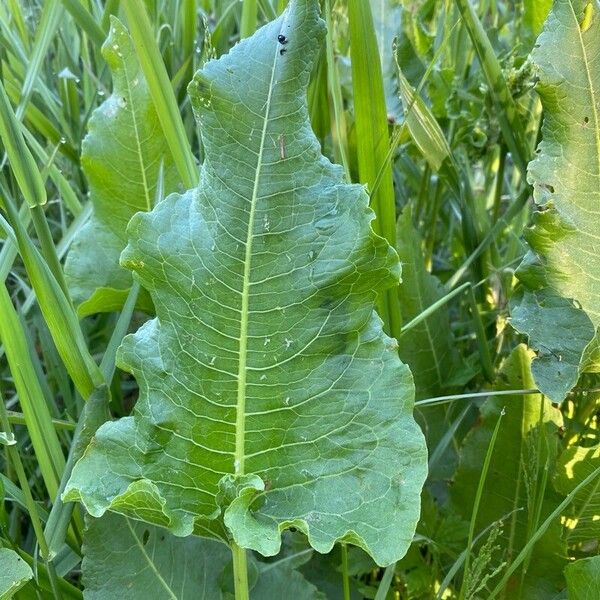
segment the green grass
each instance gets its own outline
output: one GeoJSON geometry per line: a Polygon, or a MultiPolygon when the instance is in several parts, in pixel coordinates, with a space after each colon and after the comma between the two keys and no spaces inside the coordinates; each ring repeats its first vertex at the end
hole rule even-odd
{"type": "MultiPolygon", "coordinates": [[[[496,0],[318,0],[327,33],[309,40],[316,62],[308,80],[307,105],[289,113],[296,96],[277,96],[280,84],[290,95],[310,54],[297,58],[292,49],[305,30],[287,30],[287,0],[26,0],[6,0],[0,12],[0,547],[15,551],[34,573],[14,598],[112,598],[126,584],[132,598],[156,597],[255,600],[277,597],[412,600],[498,598],[550,600],[567,596],[566,565],[598,555],[600,531],[580,523],[600,501],[597,456],[584,465],[564,459],[599,446],[600,380],[595,259],[574,260],[588,249],[586,228],[597,231],[598,176],[593,160],[600,151],[597,105],[600,8],[595,0],[557,0],[549,27],[540,39],[550,2],[496,0]],[[261,185],[290,187],[292,197],[280,219],[289,218],[307,184],[327,202],[322,180],[309,180],[318,152],[311,146],[300,169],[295,151],[306,132],[293,128],[305,108],[323,155],[340,167],[336,186],[345,209],[366,189],[373,213],[372,230],[403,257],[403,282],[393,281],[372,252],[371,263],[342,272],[345,259],[365,250],[368,231],[356,229],[352,239],[333,238],[346,225],[337,220],[318,234],[335,240],[327,265],[303,242],[274,254],[272,268],[285,262],[327,280],[332,298],[348,278],[364,274],[361,291],[349,284],[345,320],[331,336],[341,341],[318,360],[348,360],[352,336],[366,324],[371,301],[416,385],[403,378],[371,400],[382,405],[380,418],[367,423],[359,410],[350,421],[395,432],[413,411],[429,449],[429,474],[420,495],[421,515],[417,525],[365,510],[371,523],[353,522],[334,536],[332,550],[316,542],[329,523],[311,530],[313,549],[302,528],[323,518],[315,505],[307,522],[279,520],[269,512],[279,481],[244,469],[255,444],[285,445],[286,412],[256,439],[248,416],[254,383],[247,344],[260,334],[265,358],[273,350],[263,322],[251,311],[253,240],[233,228],[207,246],[205,237],[191,238],[200,262],[186,282],[160,279],[185,253],[185,220],[175,211],[140,242],[141,221],[134,219],[126,232],[129,208],[176,202],[164,196],[200,186],[200,196],[231,188],[252,203],[252,220],[267,238],[282,234],[272,213],[261,213],[261,185]],[[187,334],[197,321],[225,331],[229,321],[193,296],[205,261],[225,260],[222,245],[231,233],[248,251],[213,274],[227,286],[236,268],[245,274],[239,365],[220,346],[206,346],[206,363],[237,373],[239,385],[229,408],[238,415],[192,415],[194,435],[224,449],[233,435],[237,463],[212,463],[216,472],[230,474],[216,495],[213,518],[195,530],[214,539],[173,537],[149,486],[110,510],[123,513],[122,528],[106,530],[81,504],[61,498],[86,455],[107,488],[119,490],[132,462],[117,476],[98,450],[108,434],[95,432],[107,421],[131,417],[151,389],[149,414],[160,424],[139,468],[160,465],[178,448],[170,437],[177,427],[159,396],[152,370],[160,360],[166,375],[195,376],[185,357],[208,340],[185,339],[171,361],[171,345],[146,361],[132,377],[121,342],[154,317],[155,303],[161,323],[194,307],[187,334]],[[263,127],[241,140],[254,97],[266,85],[258,58],[267,42],[276,49],[263,127]],[[382,563],[380,548],[347,531],[367,525],[405,541],[407,550],[382,563]],[[216,79],[198,77],[189,100],[188,85],[209,60],[226,55],[244,39],[237,60],[216,79]],[[117,19],[130,31],[132,52],[124,57],[118,44],[101,50],[117,19]],[[564,155],[586,161],[583,177],[543,157],[564,155]],[[283,13],[282,38],[265,40],[257,30],[283,13]],[[131,88],[127,98],[111,96],[119,63],[131,88]],[[267,558],[255,549],[276,547],[271,521],[283,530],[283,548],[267,558]],[[238,423],[234,431],[209,432],[203,418],[238,423]],[[559,92],[548,67],[574,69],[559,92]],[[255,78],[247,89],[235,89],[236,68],[255,78]],[[134,535],[129,557],[116,553],[125,531],[134,535]],[[258,155],[253,187],[242,181],[254,155],[258,155]],[[560,59],[566,47],[581,64],[566,68],[560,59]],[[211,566],[186,579],[187,562],[211,566]],[[206,124],[234,133],[214,141],[206,124]],[[78,290],[94,288],[94,300],[84,307],[78,290]],[[130,120],[111,121],[118,110],[132,111],[130,120]],[[509,416],[516,405],[523,412],[520,426],[509,416]],[[157,253],[164,262],[148,281],[157,253]],[[570,377],[574,383],[561,396],[557,389],[570,377]],[[396,398],[395,412],[384,406],[387,396],[396,398]],[[128,197],[130,190],[144,190],[145,199],[128,197]],[[171,256],[161,246],[170,232],[171,256]],[[172,294],[162,309],[155,299],[172,294]],[[122,268],[117,258],[129,242],[122,268]]],[[[351,448],[367,462],[388,447],[380,472],[397,463],[397,488],[417,507],[419,485],[400,477],[406,467],[400,447],[411,434],[379,439],[362,448],[336,428],[311,441],[332,440],[317,469],[289,465],[278,475],[288,488],[311,495],[314,481],[325,488],[338,455],[331,447],[351,448]]],[[[299,369],[292,361],[276,375],[287,400],[323,382],[312,380],[317,351],[299,369]]],[[[364,474],[328,496],[327,510],[355,497],[366,504],[381,490],[364,474]]],[[[330,392],[317,412],[295,414],[310,433],[346,410],[330,392]]],[[[311,327],[314,312],[285,334],[282,354],[311,327]]],[[[213,488],[189,477],[181,492],[213,497],[213,488]]],[[[232,393],[222,380],[203,378],[211,394],[232,393]]],[[[210,205],[216,221],[233,213],[225,200],[210,205]]],[[[291,303],[299,289],[269,289],[291,303]]],[[[187,453],[180,470],[188,476],[197,456],[187,453]]],[[[367,374],[380,357],[370,354],[362,371],[367,374]]],[[[206,392],[190,388],[183,405],[206,392]]],[[[385,368],[402,370],[397,358],[385,368]]],[[[134,444],[121,449],[133,457],[134,444]]]]}

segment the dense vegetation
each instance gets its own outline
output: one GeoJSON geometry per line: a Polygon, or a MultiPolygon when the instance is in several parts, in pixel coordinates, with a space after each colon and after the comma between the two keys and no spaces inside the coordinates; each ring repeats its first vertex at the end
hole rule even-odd
{"type": "Polygon", "coordinates": [[[598,0],[65,0],[6,0],[0,3],[0,461],[0,599],[222,599],[596,600],[600,599],[600,8],[598,0]]]}

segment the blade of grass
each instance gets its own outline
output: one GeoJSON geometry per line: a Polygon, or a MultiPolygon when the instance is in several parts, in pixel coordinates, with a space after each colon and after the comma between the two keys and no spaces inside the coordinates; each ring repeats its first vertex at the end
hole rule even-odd
{"type": "Polygon", "coordinates": [[[39,78],[39,74],[43,63],[47,55],[50,44],[60,24],[63,13],[63,9],[58,0],[47,0],[44,4],[37,30],[32,53],[27,58],[27,69],[22,88],[21,95],[21,99],[16,111],[16,115],[18,120],[22,119],[26,107],[30,100],[39,78]]]}
{"type": "Polygon", "coordinates": [[[427,318],[455,297],[459,295],[464,291],[472,287],[471,282],[466,282],[456,289],[451,291],[443,297],[436,301],[425,310],[415,317],[409,322],[404,325],[401,330],[400,335],[401,336],[427,318]]]}
{"type": "MultiPolygon", "coordinates": [[[[352,82],[354,97],[358,165],[360,182],[366,184],[371,194],[371,204],[376,216],[373,227],[376,232],[387,240],[392,247],[396,248],[396,208],[391,163],[386,160],[389,148],[389,139],[387,113],[379,51],[369,2],[362,0],[348,0],[348,9],[352,74],[352,82]],[[380,168],[382,175],[377,191],[373,191],[380,168]]],[[[387,333],[395,337],[400,335],[402,319],[396,287],[386,291],[379,300],[378,305],[387,333]]]]}
{"type": "Polygon", "coordinates": [[[444,404],[458,400],[481,398],[485,398],[494,396],[517,395],[535,395],[540,394],[540,391],[536,389],[524,389],[522,390],[510,390],[492,391],[458,394],[437,397],[420,400],[415,402],[415,406],[424,406],[444,404]]]}
{"type": "Polygon", "coordinates": [[[189,189],[195,187],[198,183],[198,170],[183,123],[172,87],[162,58],[154,37],[153,30],[142,0],[128,0],[121,5],[126,15],[131,36],[154,104],[164,133],[180,176],[185,187],[189,189]]]}
{"type": "Polygon", "coordinates": [[[469,306],[477,341],[480,360],[484,376],[488,382],[492,383],[495,378],[495,372],[491,355],[483,323],[475,295],[473,286],[469,286],[468,291],[468,296],[469,306]]]}
{"type": "MultiPolygon", "coordinates": [[[[49,516],[45,532],[49,541],[50,559],[55,557],[64,544],[70,519],[74,508],[74,503],[63,503],[61,496],[70,477],[75,463],[80,459],[90,442],[98,427],[110,418],[109,406],[110,398],[109,388],[103,386],[97,390],[84,407],[73,438],[69,455],[60,483],[59,490],[49,516]]],[[[127,332],[135,307],[140,288],[139,283],[134,281],[103,357],[100,367],[106,382],[112,381],[115,371],[116,352],[127,332]]]]}
{"type": "MultiPolygon", "coordinates": [[[[447,596],[444,595],[450,584],[464,563],[467,555],[467,549],[464,549],[448,571],[437,592],[434,600],[441,600],[447,596]]],[[[498,522],[502,522],[509,518],[514,514],[523,510],[522,508],[516,508],[499,519],[499,521],[490,524],[475,537],[473,541],[475,545],[479,540],[496,526],[498,522]]]]}
{"type": "Polygon", "coordinates": [[[14,21],[20,37],[25,47],[28,47],[30,42],[29,35],[22,12],[23,6],[19,1],[15,0],[8,0],[8,6],[11,16],[14,21]]]}
{"type": "Polygon", "coordinates": [[[332,119],[331,133],[333,138],[334,152],[336,156],[336,160],[343,165],[345,174],[349,183],[351,181],[350,168],[348,158],[346,123],[344,113],[342,92],[337,64],[334,53],[333,26],[330,0],[325,0],[325,16],[327,28],[326,41],[327,75],[329,96],[332,107],[331,115],[332,119]]]}
{"type": "Polygon", "coordinates": [[[464,599],[470,572],[470,563],[473,546],[477,516],[491,460],[502,419],[505,413],[504,408],[500,414],[488,446],[475,496],[469,529],[462,583],[459,594],[459,600],[464,599]]]}
{"type": "Polygon", "coordinates": [[[62,268],[58,259],[50,230],[48,226],[42,206],[46,203],[47,197],[43,178],[24,140],[17,117],[13,111],[3,86],[0,82],[0,136],[4,142],[7,155],[20,190],[31,210],[31,215],[44,258],[54,277],[64,293],[68,296],[68,291],[62,268]]]}
{"type": "Polygon", "coordinates": [[[85,7],[80,0],[60,0],[66,9],[71,15],[75,21],[81,28],[98,47],[102,45],[106,37],[106,32],[99,26],[94,18],[85,7]]]}
{"type": "Polygon", "coordinates": [[[252,35],[256,31],[257,25],[257,0],[244,0],[242,6],[242,10],[240,28],[240,38],[243,39],[252,35]]]}
{"type": "MultiPolygon", "coordinates": [[[[9,422],[12,424],[21,425],[26,425],[27,421],[24,414],[12,411],[7,412],[9,422]]],[[[57,430],[64,430],[73,431],[76,427],[74,423],[68,421],[57,419],[52,419],[52,423],[57,430]]]]}
{"type": "Polygon", "coordinates": [[[512,575],[530,554],[533,547],[545,533],[553,521],[559,517],[573,500],[578,492],[600,475],[600,467],[598,467],[576,486],[547,518],[530,538],[527,543],[508,568],[501,579],[488,597],[488,600],[494,600],[504,589],[512,575]]]}
{"type": "Polygon", "coordinates": [[[36,164],[22,136],[19,122],[14,113],[3,84],[0,81],[0,135],[13,173],[25,200],[30,207],[40,206],[45,204],[47,200],[45,186],[36,164]]]}
{"type": "Polygon", "coordinates": [[[395,572],[396,562],[395,564],[390,565],[385,569],[384,574],[378,588],[377,592],[375,596],[375,600],[385,600],[387,597],[393,578],[395,572]]]}
{"type": "Polygon", "coordinates": [[[521,191],[518,197],[491,228],[477,247],[454,273],[447,282],[447,286],[451,289],[455,287],[473,263],[489,246],[511,221],[524,209],[532,193],[528,186],[521,191]]]}
{"type": "Polygon", "coordinates": [[[60,443],[33,364],[30,357],[26,336],[22,326],[5,285],[1,283],[0,288],[0,340],[3,344],[10,370],[13,377],[15,389],[27,424],[27,428],[44,483],[50,496],[54,497],[58,489],[60,478],[65,466],[65,462],[60,443]]]}
{"type": "Polygon", "coordinates": [[[21,222],[10,195],[4,194],[4,203],[8,218],[17,241],[18,247],[41,310],[62,360],[70,376],[82,397],[87,400],[95,388],[103,384],[102,374],[89,352],[84,336],[72,305],[56,281],[48,267],[33,244],[21,222]]]}
{"type": "MultiPolygon", "coordinates": [[[[35,502],[31,493],[27,476],[16,445],[9,443],[6,448],[9,458],[12,463],[18,478],[34,532],[39,546],[41,555],[46,565],[53,594],[56,599],[63,598],[58,586],[56,573],[54,567],[48,559],[49,551],[35,502]]],[[[0,394],[0,424],[3,430],[9,437],[14,439],[2,396],[0,394]]],[[[0,297],[3,296],[0,289],[0,297]]],[[[0,286],[3,290],[5,286],[0,286]]]]}

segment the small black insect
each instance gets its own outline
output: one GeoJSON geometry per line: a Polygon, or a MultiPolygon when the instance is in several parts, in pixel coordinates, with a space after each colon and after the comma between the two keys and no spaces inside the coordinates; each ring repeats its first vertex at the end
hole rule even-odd
{"type": "Polygon", "coordinates": [[[281,48],[279,52],[280,54],[281,55],[282,55],[288,50],[285,48],[281,48]]]}
{"type": "Polygon", "coordinates": [[[278,42],[284,45],[288,43],[288,40],[285,35],[281,34],[279,34],[278,37],[278,42]]]}

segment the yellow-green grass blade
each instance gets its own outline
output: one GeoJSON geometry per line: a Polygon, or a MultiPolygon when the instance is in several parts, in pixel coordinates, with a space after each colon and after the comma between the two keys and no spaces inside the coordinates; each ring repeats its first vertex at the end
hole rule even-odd
{"type": "Polygon", "coordinates": [[[57,493],[61,475],[64,469],[65,461],[56,431],[30,356],[25,332],[17,314],[5,285],[0,284],[0,339],[3,345],[21,407],[27,423],[28,431],[46,488],[50,496],[54,497],[57,493]]]}
{"type": "Polygon", "coordinates": [[[240,36],[242,39],[250,36],[256,31],[257,25],[257,0],[244,0],[242,7],[242,11],[240,29],[240,36]]]}
{"type": "MultiPolygon", "coordinates": [[[[381,168],[382,174],[377,190],[371,194],[371,206],[377,216],[372,226],[376,232],[387,240],[393,248],[396,244],[396,216],[392,169],[391,164],[387,159],[389,144],[387,113],[379,52],[369,3],[362,0],[349,0],[348,7],[352,68],[352,81],[354,97],[358,168],[360,181],[372,191],[381,168]]],[[[391,289],[382,294],[378,304],[387,332],[396,338],[400,334],[402,321],[396,289],[391,289]]]]}
{"type": "Polygon", "coordinates": [[[0,137],[9,161],[11,169],[20,188],[26,202],[31,207],[44,205],[47,201],[45,186],[34,159],[25,142],[20,130],[20,125],[15,115],[3,85],[0,82],[0,137]]]}
{"type": "Polygon", "coordinates": [[[51,271],[30,239],[20,220],[12,199],[5,192],[3,198],[9,222],[13,229],[17,244],[32,286],[36,293],[39,305],[65,367],[82,397],[87,399],[96,388],[103,383],[103,378],[87,347],[85,339],[72,305],[53,276],[51,271]]]}
{"type": "Polygon", "coordinates": [[[105,32],[101,26],[96,21],[93,16],[86,8],[80,0],[60,0],[66,9],[71,15],[75,21],[81,28],[98,47],[102,45],[106,36],[105,32]]]}

